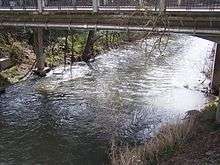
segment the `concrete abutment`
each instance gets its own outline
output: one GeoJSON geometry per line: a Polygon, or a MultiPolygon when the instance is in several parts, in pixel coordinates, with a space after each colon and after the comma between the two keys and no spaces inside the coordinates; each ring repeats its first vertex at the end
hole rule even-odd
{"type": "Polygon", "coordinates": [[[217,45],[216,48],[215,56],[214,61],[214,65],[212,79],[212,87],[213,93],[217,94],[219,93],[220,83],[220,44],[215,44],[217,45]]]}

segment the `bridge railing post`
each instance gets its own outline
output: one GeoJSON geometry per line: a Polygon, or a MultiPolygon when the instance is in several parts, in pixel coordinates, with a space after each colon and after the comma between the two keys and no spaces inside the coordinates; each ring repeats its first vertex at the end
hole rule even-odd
{"type": "Polygon", "coordinates": [[[139,0],[139,6],[143,6],[143,0],[139,0]]]}
{"type": "Polygon", "coordinates": [[[44,9],[47,4],[47,0],[42,0],[42,10],[44,10],[44,9]]]}
{"type": "Polygon", "coordinates": [[[103,5],[106,6],[107,6],[108,2],[108,0],[103,0],[103,5]]]}
{"type": "Polygon", "coordinates": [[[45,5],[44,0],[37,0],[37,6],[38,12],[42,13],[40,12],[42,12],[44,8],[44,3],[45,5]]]}
{"type": "Polygon", "coordinates": [[[166,0],[159,0],[159,10],[160,12],[164,12],[166,9],[166,0]]]}
{"type": "Polygon", "coordinates": [[[99,8],[99,0],[95,0],[91,1],[93,2],[93,12],[96,12],[94,13],[98,12],[99,8]]]}
{"type": "Polygon", "coordinates": [[[48,4],[48,0],[43,0],[43,7],[46,7],[48,4]]]}

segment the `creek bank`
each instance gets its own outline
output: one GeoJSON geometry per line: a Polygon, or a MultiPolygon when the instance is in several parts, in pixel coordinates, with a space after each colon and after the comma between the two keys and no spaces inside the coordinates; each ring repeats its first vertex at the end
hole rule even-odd
{"type": "MultiPolygon", "coordinates": [[[[57,31],[54,32],[45,30],[45,39],[47,42],[45,45],[44,52],[46,55],[46,65],[45,74],[40,76],[45,76],[48,71],[55,67],[59,66],[63,64],[67,65],[71,65],[75,62],[79,62],[83,61],[88,62],[93,62],[95,57],[105,51],[107,51],[112,48],[116,48],[129,42],[139,39],[142,34],[138,33],[131,33],[127,38],[127,33],[123,32],[98,32],[92,35],[92,40],[88,44],[89,33],[78,31],[71,32],[62,31],[56,34],[57,31]],[[87,44],[89,46],[87,49],[87,44]]],[[[6,84],[6,86],[0,84],[1,91],[4,91],[5,88],[8,85],[16,83],[22,80],[33,72],[39,74],[34,70],[35,64],[35,60],[36,56],[33,50],[33,41],[28,41],[33,39],[33,34],[29,31],[24,33],[25,36],[18,34],[13,31],[9,31],[1,34],[0,37],[0,58],[9,58],[13,64],[10,68],[6,68],[0,72],[0,76],[5,77],[0,80],[6,84]]]]}
{"type": "Polygon", "coordinates": [[[26,41],[21,41],[11,34],[4,33],[6,34],[0,34],[0,58],[3,59],[9,59],[3,63],[2,64],[2,70],[0,70],[0,82],[1,80],[0,87],[1,91],[3,92],[7,86],[18,82],[22,80],[32,68],[35,61],[35,55],[32,49],[28,44],[26,41]]]}
{"type": "Polygon", "coordinates": [[[195,136],[194,136],[183,144],[179,146],[178,147],[174,152],[168,159],[163,159],[160,164],[163,165],[177,164],[181,165],[202,164],[206,164],[215,165],[220,164],[220,127],[219,125],[215,123],[215,118],[217,107],[217,102],[213,102],[215,103],[212,103],[208,106],[201,112],[196,120],[198,121],[198,124],[193,131],[196,132],[195,136]]]}
{"type": "MultiPolygon", "coordinates": [[[[206,163],[215,165],[220,164],[220,143],[219,145],[220,137],[220,127],[216,123],[216,114],[218,102],[217,97],[211,94],[210,85],[209,83],[209,87],[205,87],[202,89],[191,89],[188,84],[183,87],[190,90],[196,90],[205,93],[212,100],[216,99],[215,101],[211,101],[205,108],[200,111],[194,110],[187,112],[185,118],[179,119],[175,122],[171,123],[163,124],[160,129],[150,140],[148,138],[143,145],[136,146],[132,146],[120,147],[114,144],[110,155],[111,165],[154,165],[159,164],[163,165],[178,164],[178,165],[205,164],[206,163]]],[[[204,67],[202,72],[205,76],[205,80],[201,80],[201,84],[204,84],[206,80],[211,80],[212,66],[213,60],[209,60],[214,59],[215,51],[215,45],[210,54],[208,58],[210,59],[206,61],[207,67],[204,67]]]]}
{"type": "Polygon", "coordinates": [[[195,111],[197,110],[188,111],[185,118],[176,122],[177,123],[163,125],[160,130],[152,139],[148,141],[142,146],[121,148],[113,147],[111,155],[111,164],[114,165],[157,165],[155,164],[165,165],[176,164],[181,165],[202,164],[206,163],[216,165],[220,163],[220,143],[219,145],[220,137],[220,127],[215,122],[218,100],[216,100],[207,105],[202,111],[195,111]]]}

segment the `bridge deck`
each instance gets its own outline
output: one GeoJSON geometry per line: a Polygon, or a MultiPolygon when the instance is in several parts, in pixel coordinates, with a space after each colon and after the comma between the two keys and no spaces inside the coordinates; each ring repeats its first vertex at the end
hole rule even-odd
{"type": "MultiPolygon", "coordinates": [[[[148,30],[152,28],[150,24],[148,27],[145,26],[148,20],[148,18],[142,16],[142,10],[137,10],[129,8],[125,8],[117,12],[111,8],[108,10],[101,10],[97,13],[93,13],[92,9],[86,11],[84,7],[82,10],[60,10],[48,9],[41,13],[30,11],[0,11],[0,26],[19,26],[42,27],[56,27],[79,28],[114,29],[119,30],[124,30],[128,29],[135,30],[148,30]]],[[[219,33],[220,27],[220,14],[219,10],[210,12],[206,10],[191,10],[193,11],[176,9],[168,11],[166,13],[167,28],[172,29],[176,31],[181,31],[185,29],[186,32],[195,33],[199,32],[215,33],[219,33]]],[[[161,22],[157,22],[157,28],[162,28],[165,26],[161,22]]],[[[152,11],[152,15],[156,17],[159,12],[152,11]]]]}
{"type": "Polygon", "coordinates": [[[101,0],[55,0],[37,0],[27,1],[29,6],[25,5],[23,1],[11,0],[15,3],[11,3],[7,0],[0,0],[0,26],[13,26],[36,27],[71,28],[87,29],[126,30],[152,30],[165,31],[163,30],[174,32],[200,34],[220,34],[220,2],[215,0],[208,0],[204,1],[198,0],[193,1],[187,0],[182,1],[176,0],[168,0],[164,1],[158,0],[125,0],[118,0],[113,2],[108,0],[103,1],[101,0]],[[155,25],[151,24],[148,24],[149,18],[143,16],[143,11],[145,11],[148,10],[151,15],[156,18],[158,14],[166,10],[163,20],[157,21],[155,25]],[[141,8],[139,4],[145,4],[141,8]],[[160,7],[165,4],[166,8],[160,7]],[[74,4],[79,4],[78,6],[74,4]]]}

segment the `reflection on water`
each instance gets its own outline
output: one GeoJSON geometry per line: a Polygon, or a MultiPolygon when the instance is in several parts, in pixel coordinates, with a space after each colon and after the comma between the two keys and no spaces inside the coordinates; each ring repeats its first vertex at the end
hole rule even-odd
{"type": "Polygon", "coordinates": [[[147,58],[143,49],[138,42],[126,47],[111,51],[98,57],[96,61],[92,65],[92,71],[87,65],[77,64],[70,69],[57,68],[46,77],[40,80],[34,78],[26,82],[10,87],[4,95],[0,96],[0,163],[13,164],[62,164],[93,165],[103,164],[106,160],[107,148],[113,137],[124,142],[141,142],[151,134],[161,123],[175,118],[188,110],[197,109],[201,108],[207,101],[207,97],[200,90],[205,87],[210,81],[200,84],[205,78],[202,72],[209,62],[208,58],[214,43],[201,39],[182,35],[174,36],[171,39],[166,51],[161,56],[156,52],[147,58]]]}

